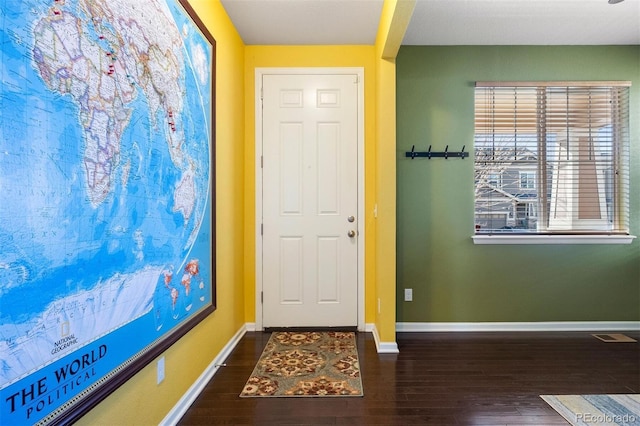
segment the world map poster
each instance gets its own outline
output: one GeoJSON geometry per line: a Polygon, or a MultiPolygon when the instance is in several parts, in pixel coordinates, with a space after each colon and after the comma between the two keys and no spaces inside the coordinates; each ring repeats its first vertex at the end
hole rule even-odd
{"type": "Polygon", "coordinates": [[[0,425],[55,423],[128,369],[151,361],[150,353],[155,356],[215,308],[214,215],[214,84],[215,41],[196,21],[186,0],[0,0],[0,404],[0,425]]]}

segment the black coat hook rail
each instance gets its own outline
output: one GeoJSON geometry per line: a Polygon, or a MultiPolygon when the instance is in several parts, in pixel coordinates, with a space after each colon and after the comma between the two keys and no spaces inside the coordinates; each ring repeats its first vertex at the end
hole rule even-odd
{"type": "Polygon", "coordinates": [[[414,144],[411,151],[406,152],[406,157],[413,159],[417,157],[425,157],[429,159],[437,157],[448,159],[450,157],[459,158],[463,159],[469,156],[469,152],[465,152],[465,146],[464,144],[460,152],[449,152],[448,150],[449,146],[447,145],[444,151],[440,152],[435,152],[431,151],[431,144],[427,152],[416,152],[414,144]]]}

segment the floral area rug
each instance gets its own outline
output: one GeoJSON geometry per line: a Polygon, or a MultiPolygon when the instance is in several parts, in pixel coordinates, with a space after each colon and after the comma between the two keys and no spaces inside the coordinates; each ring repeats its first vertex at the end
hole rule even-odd
{"type": "Polygon", "coordinates": [[[356,346],[355,333],[351,332],[274,332],[271,336],[242,392],[239,397],[322,397],[363,396],[363,389],[360,374],[358,355],[356,346]]]}

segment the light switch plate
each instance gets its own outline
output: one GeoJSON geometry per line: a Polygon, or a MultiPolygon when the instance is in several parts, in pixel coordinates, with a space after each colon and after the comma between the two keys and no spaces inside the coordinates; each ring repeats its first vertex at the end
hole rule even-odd
{"type": "Polygon", "coordinates": [[[413,293],[411,288],[406,288],[404,291],[404,300],[407,301],[412,301],[413,299],[413,293]]]}
{"type": "Polygon", "coordinates": [[[165,358],[163,355],[157,362],[157,384],[159,384],[164,380],[165,376],[165,358]]]}

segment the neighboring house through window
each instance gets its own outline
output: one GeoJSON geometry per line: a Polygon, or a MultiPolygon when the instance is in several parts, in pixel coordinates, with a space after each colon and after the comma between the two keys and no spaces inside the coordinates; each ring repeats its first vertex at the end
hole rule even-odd
{"type": "Polygon", "coordinates": [[[475,216],[476,234],[514,233],[537,234],[629,234],[629,82],[574,82],[520,83],[477,83],[475,91],[475,216]]]}

